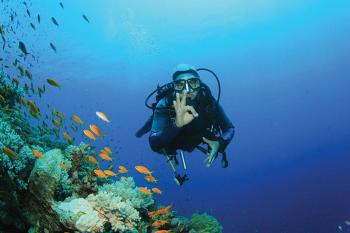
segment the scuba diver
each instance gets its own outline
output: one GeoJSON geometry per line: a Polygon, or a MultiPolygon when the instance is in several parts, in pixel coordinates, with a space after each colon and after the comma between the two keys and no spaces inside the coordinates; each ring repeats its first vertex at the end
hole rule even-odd
{"type": "Polygon", "coordinates": [[[180,64],[175,69],[172,76],[173,81],[158,88],[149,95],[146,101],[146,106],[152,109],[153,113],[142,127],[135,133],[136,137],[140,137],[150,131],[149,142],[152,151],[165,155],[175,175],[174,181],[181,186],[188,178],[186,174],[182,176],[178,174],[172,161],[179,165],[177,157],[177,151],[179,149],[184,169],[186,169],[186,164],[183,151],[191,152],[196,148],[208,156],[204,161],[210,166],[217,157],[220,152],[222,155],[221,165],[225,169],[228,165],[225,149],[232,139],[234,135],[234,126],[228,118],[219,103],[220,93],[220,83],[215,73],[208,69],[204,68],[196,69],[192,66],[187,64],[180,64]],[[198,72],[202,70],[207,71],[214,75],[217,80],[219,88],[219,92],[217,100],[213,97],[209,88],[201,79],[198,72]],[[156,102],[149,106],[147,100],[157,91],[156,102]],[[200,146],[201,142],[205,144],[207,148],[200,146]]]}

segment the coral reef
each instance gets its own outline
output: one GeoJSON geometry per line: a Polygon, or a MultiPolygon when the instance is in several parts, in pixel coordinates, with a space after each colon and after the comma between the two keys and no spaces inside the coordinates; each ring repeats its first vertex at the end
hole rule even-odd
{"type": "Polygon", "coordinates": [[[10,82],[10,76],[5,73],[6,72],[0,71],[0,86],[1,94],[5,101],[5,103],[1,101],[1,107],[7,107],[6,110],[10,109],[16,105],[16,103],[18,103],[20,98],[25,95],[25,92],[23,88],[19,87],[16,83],[12,82],[10,82]]]}
{"type": "Polygon", "coordinates": [[[198,232],[203,233],[222,233],[222,229],[223,229],[219,222],[212,216],[209,215],[205,213],[202,214],[196,213],[192,215],[190,222],[190,227],[193,229],[189,232],[194,233],[198,232]]]}
{"type": "Polygon", "coordinates": [[[32,153],[28,146],[24,141],[15,131],[10,124],[4,121],[0,117],[0,162],[7,172],[10,178],[17,184],[19,189],[24,190],[27,188],[27,181],[26,179],[34,163],[35,158],[32,153]],[[4,147],[12,148],[10,149],[17,153],[18,153],[18,159],[14,160],[2,152],[4,147]]]}
{"type": "Polygon", "coordinates": [[[146,209],[154,203],[154,199],[138,190],[131,176],[120,181],[100,186],[97,194],[89,194],[86,199],[80,198],[58,203],[55,209],[61,216],[65,216],[63,221],[67,227],[72,226],[81,231],[96,231],[103,228],[103,223],[109,223],[111,230],[118,232],[138,232],[137,229],[140,229],[141,218],[139,210],[141,208],[146,209]],[[80,205],[84,205],[85,210],[80,211],[78,207],[80,205]]]}
{"type": "Polygon", "coordinates": [[[190,228],[190,223],[188,219],[184,217],[178,216],[180,217],[174,217],[171,222],[171,224],[173,227],[173,228],[177,229],[178,232],[189,232],[190,228]]]}
{"type": "Polygon", "coordinates": [[[208,232],[213,233],[222,232],[222,226],[212,217],[205,214],[194,214],[191,220],[178,216],[171,210],[171,206],[157,206],[152,194],[142,193],[132,177],[122,177],[117,181],[98,177],[93,170],[100,166],[88,160],[88,156],[95,154],[94,148],[82,142],[78,146],[62,141],[58,136],[59,128],[49,129],[44,120],[40,122],[40,117],[43,113],[38,110],[38,115],[31,113],[32,119],[28,113],[28,106],[33,109],[34,102],[23,99],[29,97],[27,91],[22,89],[16,82],[12,82],[9,76],[0,72],[0,232],[74,232],[133,233],[153,233],[159,230],[167,230],[180,233],[194,232],[208,232]],[[34,156],[33,149],[39,152],[43,157],[34,156]]]}
{"type": "Polygon", "coordinates": [[[46,200],[50,202],[54,200],[54,193],[61,179],[61,168],[56,164],[61,164],[63,160],[63,155],[60,149],[55,149],[49,151],[45,153],[43,159],[37,159],[30,175],[29,180],[29,190],[37,196],[37,198],[46,200]]]}
{"type": "Polygon", "coordinates": [[[54,207],[55,211],[59,214],[60,220],[67,228],[80,230],[81,231],[95,231],[102,227],[105,222],[104,220],[99,218],[99,214],[87,200],[83,198],[77,198],[69,201],[58,203],[56,207],[54,207]]]}

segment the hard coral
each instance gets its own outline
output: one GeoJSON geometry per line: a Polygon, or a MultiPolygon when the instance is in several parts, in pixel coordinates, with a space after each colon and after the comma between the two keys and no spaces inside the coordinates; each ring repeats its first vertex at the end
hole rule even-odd
{"type": "Polygon", "coordinates": [[[5,101],[5,103],[1,103],[1,106],[6,106],[9,108],[13,107],[19,99],[19,98],[25,94],[23,88],[21,88],[14,83],[12,82],[10,82],[10,76],[6,74],[2,71],[0,71],[0,94],[4,97],[5,101]]]}
{"type": "Polygon", "coordinates": [[[65,153],[65,161],[68,166],[66,169],[68,173],[70,180],[72,184],[72,191],[76,196],[85,197],[92,193],[96,193],[98,188],[97,179],[92,170],[94,170],[88,165],[86,157],[89,152],[87,148],[86,144],[82,143],[78,146],[71,145],[66,148],[65,153]]]}
{"type": "Polygon", "coordinates": [[[55,210],[62,216],[68,216],[61,220],[68,227],[74,227],[79,230],[84,230],[90,232],[96,232],[100,230],[107,230],[108,226],[113,232],[139,232],[138,229],[145,226],[139,213],[139,208],[146,208],[154,202],[152,198],[140,192],[131,177],[111,184],[105,184],[99,188],[98,194],[90,194],[87,198],[71,199],[61,202],[56,205],[55,210]],[[75,208],[83,208],[81,207],[77,207],[76,203],[80,203],[81,206],[84,201],[85,208],[90,210],[81,211],[79,214],[75,208]],[[100,221],[96,221],[96,213],[100,221]],[[96,224],[92,226],[91,222],[95,222],[96,224]],[[102,222],[107,224],[102,226],[102,222]]]}
{"type": "Polygon", "coordinates": [[[122,201],[130,200],[131,204],[132,204],[133,208],[146,208],[154,203],[154,201],[150,195],[147,195],[141,192],[136,186],[134,181],[132,177],[128,177],[126,178],[114,183],[104,185],[99,188],[99,192],[102,191],[110,192],[122,198],[122,201]]]}
{"type": "Polygon", "coordinates": [[[223,229],[219,222],[213,217],[205,213],[201,214],[196,213],[194,214],[193,214],[190,221],[190,225],[193,230],[195,230],[195,232],[208,233],[222,233],[222,229],[223,229]]]}
{"type": "Polygon", "coordinates": [[[30,171],[33,166],[35,159],[31,151],[20,136],[14,131],[10,124],[4,121],[0,117],[0,161],[6,170],[12,180],[16,182],[20,190],[25,190],[27,187],[27,180],[29,176],[30,171]],[[4,147],[10,148],[18,154],[18,159],[12,159],[2,151],[4,147]]]}

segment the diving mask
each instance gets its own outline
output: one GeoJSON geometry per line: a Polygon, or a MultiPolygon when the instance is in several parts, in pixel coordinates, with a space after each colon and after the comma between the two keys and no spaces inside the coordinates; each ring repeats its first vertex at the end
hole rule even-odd
{"type": "Polygon", "coordinates": [[[196,77],[192,77],[194,78],[184,79],[178,79],[174,81],[173,82],[173,86],[175,91],[179,91],[180,92],[184,90],[184,89],[188,92],[190,92],[190,89],[195,90],[199,88],[200,88],[200,79],[196,77]]]}

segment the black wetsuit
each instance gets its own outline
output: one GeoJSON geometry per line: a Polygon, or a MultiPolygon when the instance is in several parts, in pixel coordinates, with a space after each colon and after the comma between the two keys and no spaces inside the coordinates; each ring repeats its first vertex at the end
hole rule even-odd
{"type": "MultiPolygon", "coordinates": [[[[149,137],[149,142],[152,150],[159,153],[163,153],[162,149],[166,149],[168,154],[176,154],[176,150],[179,149],[190,152],[203,141],[202,137],[212,140],[218,140],[220,144],[219,152],[223,153],[234,136],[234,126],[228,118],[219,104],[219,106],[216,118],[218,125],[221,131],[221,136],[213,133],[209,130],[212,124],[212,120],[209,116],[206,105],[203,105],[203,96],[200,92],[196,99],[191,103],[187,103],[187,105],[192,105],[199,115],[199,116],[185,126],[178,128],[175,124],[175,113],[171,114],[168,109],[156,109],[154,112],[151,133],[149,137]]],[[[157,107],[158,108],[172,105],[172,101],[165,97],[158,102],[157,107]]],[[[213,97],[210,98],[215,101],[213,97]]]]}

